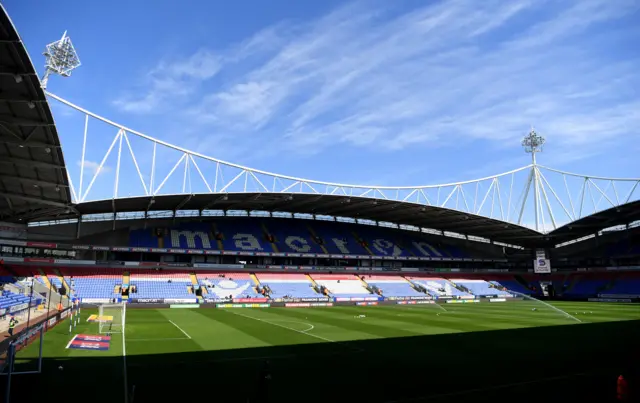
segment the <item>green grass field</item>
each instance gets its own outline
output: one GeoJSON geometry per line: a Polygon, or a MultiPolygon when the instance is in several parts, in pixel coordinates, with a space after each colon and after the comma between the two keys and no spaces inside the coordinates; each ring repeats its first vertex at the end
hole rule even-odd
{"type": "MultiPolygon", "coordinates": [[[[67,321],[45,335],[43,374],[13,376],[12,402],[30,402],[53,396],[66,400],[72,397],[93,402],[124,402],[127,391],[128,402],[193,401],[238,402],[255,401],[260,370],[269,360],[272,378],[267,394],[271,402],[359,401],[386,402],[458,401],[481,397],[493,398],[516,397],[515,401],[546,400],[546,393],[553,393],[558,399],[581,394],[585,397],[603,399],[613,391],[615,378],[640,339],[640,306],[628,304],[580,303],[554,302],[555,306],[578,318],[582,324],[539,303],[522,301],[508,303],[456,304],[444,305],[445,311],[433,305],[313,308],[210,309],[127,309],[125,335],[113,334],[110,351],[87,351],[65,349],[70,340],[67,321]]],[[[39,347],[37,341],[19,353],[20,368],[33,370],[39,347]]],[[[85,322],[91,310],[83,308],[81,324],[73,333],[98,334],[98,324],[85,322]]]]}

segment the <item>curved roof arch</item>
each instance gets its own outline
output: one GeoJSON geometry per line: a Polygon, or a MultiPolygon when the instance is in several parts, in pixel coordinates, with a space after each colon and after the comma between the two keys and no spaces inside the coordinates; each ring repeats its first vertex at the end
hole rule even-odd
{"type": "MultiPolygon", "coordinates": [[[[416,202],[425,206],[453,209],[468,215],[482,216],[514,225],[532,227],[539,233],[553,231],[567,222],[572,222],[584,218],[582,206],[595,196],[605,201],[604,207],[594,205],[594,211],[603,210],[608,202],[614,208],[634,200],[633,196],[640,196],[640,179],[628,178],[611,178],[583,175],[554,169],[536,164],[531,164],[511,171],[476,179],[442,184],[409,186],[384,186],[349,184],[306,179],[298,176],[282,175],[229,162],[180,147],[142,133],[98,115],[48,92],[47,95],[89,118],[105,123],[117,129],[117,133],[105,155],[100,166],[106,161],[118,140],[125,140],[144,190],[140,196],[158,196],[162,194],[175,194],[208,193],[212,195],[242,192],[345,195],[403,202],[416,202]],[[155,164],[156,146],[165,147],[181,156],[166,177],[156,177],[155,164]],[[154,145],[150,167],[139,168],[127,134],[135,136],[154,145]],[[176,175],[172,175],[182,163],[185,173],[181,191],[175,188],[168,190],[169,183],[177,184],[176,175]],[[193,173],[196,182],[200,182],[200,189],[191,189],[192,180],[190,176],[187,187],[187,177],[193,173]],[[226,176],[228,168],[232,169],[226,181],[217,174],[224,167],[226,176]],[[201,170],[199,164],[212,163],[215,169],[201,170]],[[146,182],[141,172],[151,171],[151,178],[146,182]],[[579,193],[579,208],[574,206],[575,196],[570,193],[579,193]],[[576,189],[570,191],[567,182],[576,181],[576,189]],[[628,185],[629,192],[621,196],[617,193],[628,185]],[[251,189],[246,185],[251,181],[256,186],[251,189]],[[215,171],[215,177],[211,177],[211,171],[215,171]]],[[[96,172],[85,191],[77,200],[81,203],[86,202],[98,172],[96,172]]],[[[120,174],[116,171],[113,198],[118,198],[118,179],[120,174]]],[[[106,195],[102,194],[93,200],[103,200],[106,195]]]]}
{"type": "Polygon", "coordinates": [[[71,207],[72,199],[69,187],[68,177],[60,142],[51,110],[36,71],[27,51],[15,27],[3,6],[0,4],[0,220],[11,221],[34,220],[40,217],[65,212],[71,207]]]}

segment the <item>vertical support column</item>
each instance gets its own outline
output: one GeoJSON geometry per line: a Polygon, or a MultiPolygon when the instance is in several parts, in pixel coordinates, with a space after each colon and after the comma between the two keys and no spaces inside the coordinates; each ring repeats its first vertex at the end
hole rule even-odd
{"type": "Polygon", "coordinates": [[[119,142],[117,159],[116,170],[116,174],[114,188],[114,193],[113,197],[115,200],[118,196],[119,179],[120,167],[121,159],[122,143],[123,133],[122,129],[121,129],[118,134],[119,138],[119,142]]]}

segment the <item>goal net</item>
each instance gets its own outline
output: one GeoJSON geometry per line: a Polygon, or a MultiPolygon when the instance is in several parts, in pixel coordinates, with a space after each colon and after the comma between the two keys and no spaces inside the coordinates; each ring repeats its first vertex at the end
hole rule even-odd
{"type": "Polygon", "coordinates": [[[123,333],[125,328],[126,308],[126,304],[122,303],[120,304],[105,304],[99,306],[99,314],[97,319],[99,326],[99,334],[110,333],[123,333]]]}

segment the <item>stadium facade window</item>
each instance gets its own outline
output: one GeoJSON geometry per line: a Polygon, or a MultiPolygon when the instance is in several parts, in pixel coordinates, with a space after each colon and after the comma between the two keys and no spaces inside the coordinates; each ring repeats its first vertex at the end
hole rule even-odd
{"type": "Polygon", "coordinates": [[[220,210],[204,210],[201,212],[201,216],[206,217],[214,217],[223,216],[225,215],[224,211],[220,210]]]}
{"type": "Polygon", "coordinates": [[[200,214],[199,210],[179,210],[175,212],[175,217],[196,217],[200,216],[200,214]]]}
{"type": "Polygon", "coordinates": [[[237,217],[246,216],[244,217],[249,216],[249,214],[247,210],[229,210],[226,212],[226,216],[237,217]]]}
{"type": "Polygon", "coordinates": [[[252,217],[270,217],[270,213],[268,211],[264,211],[257,210],[253,211],[250,211],[249,214],[252,217]]]}

